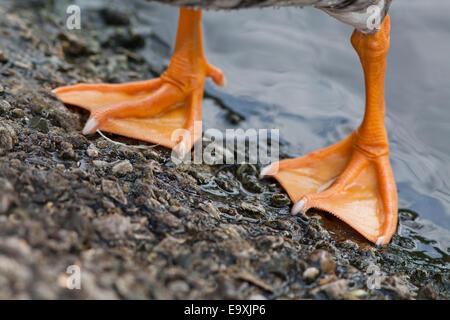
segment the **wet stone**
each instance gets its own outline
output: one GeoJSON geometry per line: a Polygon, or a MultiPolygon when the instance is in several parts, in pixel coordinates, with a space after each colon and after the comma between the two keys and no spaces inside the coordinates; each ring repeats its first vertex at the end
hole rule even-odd
{"type": "Polygon", "coordinates": [[[89,46],[88,42],[80,37],[72,33],[68,32],[63,32],[58,35],[58,39],[62,40],[62,48],[65,55],[71,57],[77,57],[90,54],[93,50],[89,46]]]}
{"type": "Polygon", "coordinates": [[[99,153],[97,148],[92,144],[90,144],[86,152],[86,153],[89,157],[94,158],[98,157],[99,153]]]}
{"type": "Polygon", "coordinates": [[[10,125],[5,121],[0,120],[0,149],[4,149],[4,150],[8,151],[12,150],[18,141],[17,137],[16,132],[11,125],[10,125]]]}
{"type": "Polygon", "coordinates": [[[81,238],[84,238],[87,234],[88,230],[90,226],[87,219],[86,215],[82,214],[90,210],[90,208],[87,209],[82,207],[80,208],[73,208],[73,210],[69,211],[68,215],[65,217],[64,228],[70,230],[77,232],[81,238]]]}
{"type": "Polygon", "coordinates": [[[129,173],[133,172],[133,167],[129,160],[122,160],[113,166],[112,171],[114,175],[119,176],[123,176],[129,173]]]}
{"type": "Polygon", "coordinates": [[[125,205],[127,204],[127,200],[123,193],[122,189],[120,188],[118,183],[114,181],[106,179],[102,179],[101,183],[103,192],[109,196],[113,199],[125,205]]]}
{"type": "Polygon", "coordinates": [[[268,235],[264,235],[256,238],[255,240],[257,244],[258,249],[263,250],[272,249],[276,249],[282,247],[284,242],[283,238],[275,236],[268,235]]]}
{"type": "Polygon", "coordinates": [[[314,296],[315,295],[320,292],[324,292],[331,299],[342,299],[346,297],[347,290],[348,288],[348,284],[346,279],[342,279],[329,283],[325,284],[319,287],[312,290],[311,292],[314,296]]]}
{"type": "Polygon", "coordinates": [[[14,117],[19,118],[23,118],[25,114],[24,110],[23,110],[19,108],[16,108],[12,110],[11,113],[14,117]]]}
{"type": "Polygon", "coordinates": [[[159,221],[165,224],[171,228],[175,228],[176,229],[180,227],[181,225],[181,220],[174,216],[174,215],[170,213],[166,213],[158,216],[159,221]]]}
{"type": "Polygon", "coordinates": [[[214,206],[214,205],[209,202],[206,204],[200,204],[200,208],[207,212],[213,217],[218,220],[220,220],[220,213],[214,206]]]}
{"type": "Polygon", "coordinates": [[[273,196],[272,194],[271,203],[275,206],[284,206],[290,204],[291,202],[288,196],[284,194],[274,194],[273,196]]]}
{"type": "Polygon", "coordinates": [[[249,299],[250,300],[267,300],[267,298],[260,294],[254,294],[250,296],[249,299]]]}
{"type": "Polygon", "coordinates": [[[248,190],[251,192],[257,193],[261,193],[263,189],[262,185],[259,182],[257,177],[252,175],[245,175],[244,179],[242,179],[243,186],[248,190]]]}
{"type": "Polygon", "coordinates": [[[411,297],[411,293],[405,280],[396,275],[392,275],[385,278],[384,277],[382,284],[382,288],[389,291],[393,294],[395,298],[400,299],[408,299],[411,297]]]}
{"type": "Polygon", "coordinates": [[[61,150],[58,154],[59,157],[66,160],[75,159],[75,152],[73,149],[73,145],[67,142],[62,142],[61,145],[61,150]]]}
{"type": "Polygon", "coordinates": [[[5,214],[7,213],[9,209],[13,206],[13,204],[17,202],[17,198],[14,192],[14,188],[11,183],[7,180],[3,178],[0,177],[0,215],[5,214]]]}
{"type": "Polygon", "coordinates": [[[334,271],[336,267],[336,263],[333,258],[329,252],[321,249],[319,249],[312,253],[310,257],[309,258],[310,261],[314,262],[319,263],[322,272],[325,273],[334,273],[334,271]]]}
{"type": "Polygon", "coordinates": [[[368,296],[368,292],[364,290],[360,289],[355,289],[357,290],[354,290],[349,293],[347,298],[350,300],[357,300],[364,299],[368,296]]]}
{"type": "Polygon", "coordinates": [[[108,147],[109,143],[108,141],[104,140],[99,140],[96,142],[96,146],[100,149],[106,149],[108,147]]]}
{"type": "Polygon", "coordinates": [[[30,128],[36,129],[43,133],[48,133],[49,131],[48,123],[47,120],[41,117],[33,117],[30,121],[30,128]]]}
{"type": "Polygon", "coordinates": [[[116,207],[113,202],[106,198],[103,198],[102,203],[104,208],[108,210],[112,210],[116,207]]]}
{"type": "Polygon", "coordinates": [[[0,63],[6,63],[10,60],[8,58],[4,53],[4,52],[0,50],[0,63]]]}
{"type": "Polygon", "coordinates": [[[171,291],[176,292],[182,293],[186,293],[188,292],[190,288],[188,284],[184,281],[179,280],[175,280],[175,281],[170,282],[168,286],[171,291]]]}
{"type": "Polygon", "coordinates": [[[111,164],[105,161],[99,160],[94,160],[93,163],[94,166],[99,169],[105,169],[109,167],[110,165],[111,164]]]}
{"type": "Polygon", "coordinates": [[[11,110],[12,107],[11,106],[9,102],[5,100],[0,100],[0,114],[5,113],[11,110]]]}
{"type": "Polygon", "coordinates": [[[237,192],[238,188],[239,188],[238,184],[239,183],[230,176],[232,175],[219,174],[214,180],[219,187],[224,190],[228,192],[233,193],[237,192]]]}
{"type": "MultiPolygon", "coordinates": [[[[122,29],[115,29],[113,33],[109,34],[109,37],[108,37],[102,41],[102,45],[112,47],[123,47],[128,49],[132,49],[141,48],[145,46],[145,38],[139,33],[136,30],[128,28],[122,29]]],[[[122,57],[126,60],[126,55],[122,57]]]]}
{"type": "Polygon", "coordinates": [[[304,271],[302,276],[304,280],[308,282],[312,282],[319,276],[320,272],[320,270],[314,267],[309,267],[304,271]]]}
{"type": "Polygon", "coordinates": [[[262,205],[258,204],[253,204],[246,202],[241,202],[240,206],[244,211],[255,214],[264,214],[265,212],[264,206],[263,208],[262,205]]]}
{"type": "Polygon", "coordinates": [[[433,300],[437,299],[438,295],[435,290],[430,284],[426,284],[426,285],[420,288],[418,292],[417,297],[418,299],[429,300],[433,300]]]}
{"type": "Polygon", "coordinates": [[[116,240],[126,238],[131,232],[131,223],[129,217],[124,217],[117,214],[108,216],[94,219],[93,224],[95,230],[100,234],[102,238],[108,241],[116,240]]]}

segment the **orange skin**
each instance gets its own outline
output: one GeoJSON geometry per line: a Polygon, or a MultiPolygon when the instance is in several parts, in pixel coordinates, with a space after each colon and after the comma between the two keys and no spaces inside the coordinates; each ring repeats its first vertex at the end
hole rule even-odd
{"type": "MultiPolygon", "coordinates": [[[[397,222],[397,192],[388,157],[389,151],[384,119],[384,79],[389,39],[390,21],[387,15],[377,35],[367,35],[355,30],[352,39],[352,44],[358,53],[364,70],[366,91],[366,112],[362,124],[349,137],[334,145],[311,153],[300,158],[280,161],[264,169],[261,174],[275,177],[286,190],[294,203],[293,213],[304,212],[313,207],[330,212],[351,226],[369,240],[379,245],[388,244],[395,231],[397,222]]],[[[220,70],[207,62],[203,50],[201,24],[201,11],[181,8],[175,51],[168,68],[162,76],[152,80],[118,84],[82,84],[54,89],[54,93],[65,103],[80,106],[92,112],[83,130],[85,134],[94,133],[97,129],[166,146],[183,154],[189,151],[197,139],[201,138],[201,128],[194,129],[194,124],[201,120],[203,89],[205,78],[210,76],[217,85],[225,85],[225,78],[220,70]],[[177,134],[178,129],[184,129],[184,135],[177,134]]]]}
{"type": "Polygon", "coordinates": [[[176,42],[175,51],[167,70],[158,78],[146,81],[141,81],[122,84],[81,84],[54,89],[54,94],[65,103],[85,108],[92,113],[82,133],[87,134],[94,133],[97,129],[162,145],[171,148],[177,148],[181,154],[187,153],[201,136],[201,128],[194,129],[195,123],[201,121],[203,90],[205,77],[211,77],[217,85],[225,86],[225,78],[221,70],[208,63],[204,55],[203,47],[201,21],[201,11],[181,8],[176,42]],[[184,129],[184,135],[177,134],[177,129],[184,129]]]}
{"type": "Polygon", "coordinates": [[[385,107],[384,94],[384,83],[386,63],[386,56],[389,46],[390,19],[388,15],[375,35],[363,34],[355,29],[351,41],[360,58],[365,77],[366,97],[366,111],[362,123],[350,136],[338,143],[299,158],[280,161],[263,169],[261,174],[275,177],[286,190],[294,203],[292,213],[305,212],[310,208],[317,208],[331,213],[351,226],[371,242],[381,245],[389,243],[396,230],[397,222],[397,191],[389,160],[389,151],[387,135],[384,120],[385,107]]]}

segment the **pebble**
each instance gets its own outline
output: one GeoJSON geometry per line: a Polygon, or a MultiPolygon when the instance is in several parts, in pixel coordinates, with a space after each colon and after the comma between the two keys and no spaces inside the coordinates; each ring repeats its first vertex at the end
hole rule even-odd
{"type": "Polygon", "coordinates": [[[16,202],[16,198],[13,193],[14,192],[14,188],[11,183],[7,180],[3,178],[0,178],[0,215],[7,213],[10,208],[16,202]]]}
{"type": "Polygon", "coordinates": [[[0,52],[0,62],[3,63],[7,63],[9,60],[7,56],[1,51],[0,52]]]}
{"type": "Polygon", "coordinates": [[[290,204],[291,201],[290,200],[285,194],[274,194],[272,197],[271,202],[276,206],[281,206],[285,205],[290,204]]]}
{"type": "Polygon", "coordinates": [[[250,296],[249,299],[250,300],[267,300],[267,298],[260,294],[254,294],[250,296]]]}
{"type": "Polygon", "coordinates": [[[24,117],[25,113],[24,110],[23,110],[19,108],[16,108],[12,110],[12,115],[17,118],[21,118],[24,117]]]}
{"type": "Polygon", "coordinates": [[[25,69],[26,70],[30,70],[32,67],[33,66],[29,63],[19,61],[15,61],[14,60],[13,65],[19,68],[25,69]]]}
{"type": "Polygon", "coordinates": [[[105,217],[97,218],[93,221],[93,225],[96,230],[100,233],[102,238],[106,240],[113,240],[126,238],[126,237],[131,231],[131,222],[129,217],[124,217],[117,214],[105,217]]]}
{"type": "Polygon", "coordinates": [[[12,150],[18,141],[16,132],[15,131],[6,121],[1,121],[0,119],[0,149],[4,149],[4,150],[8,151],[12,150]]]}
{"type": "Polygon", "coordinates": [[[117,176],[123,176],[129,173],[133,172],[133,167],[129,160],[121,160],[123,161],[119,161],[116,165],[114,165],[112,169],[112,173],[117,176]]]}
{"type": "Polygon", "coordinates": [[[87,55],[89,52],[88,43],[83,39],[74,34],[67,32],[63,32],[58,35],[58,39],[62,40],[62,49],[65,55],[68,56],[78,56],[87,55]]]}
{"type": "Polygon", "coordinates": [[[169,286],[168,284],[169,289],[173,292],[180,293],[188,293],[190,289],[188,284],[185,282],[181,280],[177,280],[170,282],[169,286]]]}
{"type": "Polygon", "coordinates": [[[12,108],[9,102],[5,100],[0,100],[0,112],[7,112],[12,108]]]}
{"type": "Polygon", "coordinates": [[[364,290],[360,289],[356,289],[356,290],[351,291],[348,296],[348,299],[353,300],[357,300],[366,298],[368,295],[368,293],[364,290]]]}
{"type": "Polygon", "coordinates": [[[334,273],[336,266],[336,264],[333,258],[329,252],[321,249],[315,251],[310,255],[309,260],[313,262],[318,262],[320,265],[321,271],[324,273],[334,273]]]}
{"type": "Polygon", "coordinates": [[[93,164],[96,168],[103,169],[109,167],[110,164],[108,162],[100,160],[95,160],[94,159],[93,164]]]}
{"type": "Polygon", "coordinates": [[[438,298],[438,295],[434,289],[430,284],[426,284],[426,285],[420,288],[418,292],[417,297],[418,299],[435,300],[438,298]]]}
{"type": "Polygon", "coordinates": [[[160,221],[170,227],[176,229],[181,227],[181,220],[170,213],[166,213],[158,216],[159,221],[160,221]]]}
{"type": "Polygon", "coordinates": [[[86,154],[90,157],[94,158],[98,157],[99,153],[97,148],[92,144],[90,144],[86,152],[86,154]]]}
{"type": "Polygon", "coordinates": [[[106,197],[102,199],[102,203],[104,208],[108,210],[108,209],[111,210],[115,208],[116,207],[113,202],[108,199],[106,197]]]}
{"type": "Polygon", "coordinates": [[[346,295],[347,289],[348,287],[347,280],[343,279],[329,283],[325,284],[312,290],[310,293],[314,295],[320,292],[325,292],[329,298],[334,299],[343,299],[346,295]]]}
{"type": "Polygon", "coordinates": [[[240,205],[243,210],[256,214],[264,214],[265,212],[265,211],[264,207],[260,204],[255,205],[244,201],[242,201],[240,205]]]}
{"type": "Polygon", "coordinates": [[[68,142],[65,141],[61,143],[61,150],[58,154],[59,157],[66,160],[74,159],[75,157],[75,152],[73,149],[73,145],[68,142]]]}
{"type": "Polygon", "coordinates": [[[200,204],[199,207],[210,214],[213,217],[217,220],[220,220],[220,212],[216,209],[212,203],[208,202],[207,204],[200,204]]]}
{"type": "Polygon", "coordinates": [[[104,140],[98,140],[96,144],[99,149],[104,149],[108,147],[108,141],[104,140]]]}
{"type": "Polygon", "coordinates": [[[101,183],[103,192],[115,200],[125,205],[128,203],[127,199],[124,195],[122,189],[120,188],[118,183],[114,181],[106,179],[102,179],[101,183]]]}
{"type": "Polygon", "coordinates": [[[307,282],[312,282],[319,276],[320,272],[320,270],[314,267],[309,267],[304,271],[302,276],[304,280],[309,281],[307,282]]]}
{"type": "Polygon", "coordinates": [[[47,133],[49,132],[48,122],[44,118],[35,116],[30,121],[30,128],[33,128],[39,130],[40,132],[47,133]]]}

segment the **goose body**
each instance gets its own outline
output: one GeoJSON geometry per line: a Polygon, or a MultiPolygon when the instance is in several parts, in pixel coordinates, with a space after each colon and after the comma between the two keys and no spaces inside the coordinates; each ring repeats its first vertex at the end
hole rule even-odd
{"type": "Polygon", "coordinates": [[[356,28],[358,30],[364,33],[375,33],[381,23],[387,14],[392,0],[151,0],[170,5],[205,9],[219,10],[234,10],[248,8],[279,7],[288,6],[294,6],[298,7],[313,6],[323,11],[337,19],[356,28]]]}

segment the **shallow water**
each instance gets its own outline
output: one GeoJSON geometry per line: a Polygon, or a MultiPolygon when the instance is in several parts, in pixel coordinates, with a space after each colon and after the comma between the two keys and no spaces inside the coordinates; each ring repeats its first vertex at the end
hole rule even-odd
{"type": "MultiPolygon", "coordinates": [[[[354,29],[313,8],[267,8],[234,11],[204,12],[204,33],[206,56],[210,62],[224,70],[228,82],[227,89],[218,88],[209,80],[206,86],[206,95],[217,99],[205,98],[203,106],[204,128],[279,128],[283,154],[296,157],[331,144],[346,137],[361,121],[364,110],[364,86],[362,68],[349,40],[354,29]],[[235,125],[229,121],[230,110],[246,118],[235,125]]],[[[449,189],[450,163],[450,63],[450,2],[446,0],[394,0],[390,13],[392,28],[386,80],[386,118],[391,150],[391,161],[399,193],[399,206],[402,211],[409,210],[417,213],[421,228],[400,225],[398,232],[399,236],[413,242],[411,246],[391,245],[394,250],[407,250],[416,264],[430,263],[448,267],[450,248],[450,193],[449,189]]],[[[137,13],[137,25],[142,33],[148,35],[146,46],[140,52],[157,71],[169,61],[173,47],[177,26],[178,8],[136,0],[130,0],[137,13]]],[[[103,5],[103,1],[74,1],[85,9],[103,5]]]]}

